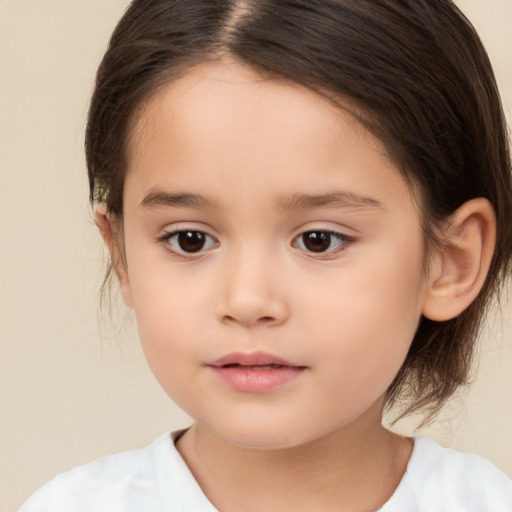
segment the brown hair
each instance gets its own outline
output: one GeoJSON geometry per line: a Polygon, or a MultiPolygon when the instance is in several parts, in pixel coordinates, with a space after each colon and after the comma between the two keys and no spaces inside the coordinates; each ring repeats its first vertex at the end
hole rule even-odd
{"type": "Polygon", "coordinates": [[[103,201],[113,215],[121,217],[128,134],[138,111],[155,89],[186,73],[194,65],[228,56],[263,73],[296,82],[334,100],[347,97],[360,113],[359,120],[384,143],[404,177],[417,186],[421,196],[423,226],[427,243],[433,241],[434,227],[447,218],[468,199],[485,196],[493,205],[497,219],[497,244],[487,280],[477,299],[457,318],[441,323],[422,318],[406,360],[386,394],[388,407],[402,398],[404,415],[422,409],[432,417],[459,386],[467,383],[478,330],[493,295],[498,293],[511,268],[512,246],[512,177],[507,132],[499,95],[488,57],[473,27],[451,0],[134,0],[116,28],[98,72],[87,125],[86,149],[91,201],[103,201]]]}

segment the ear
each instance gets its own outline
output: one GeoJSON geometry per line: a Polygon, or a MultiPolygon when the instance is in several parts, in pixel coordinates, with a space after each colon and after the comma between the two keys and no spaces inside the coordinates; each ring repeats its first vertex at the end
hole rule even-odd
{"type": "Polygon", "coordinates": [[[494,210],[489,201],[483,198],[476,198],[465,203],[454,212],[441,235],[443,245],[437,249],[430,262],[427,290],[424,300],[422,314],[433,321],[445,321],[456,317],[469,306],[479,293],[485,281],[490,265],[495,245],[496,231],[496,220],[494,210]]]}
{"type": "Polygon", "coordinates": [[[111,257],[111,263],[117,277],[121,289],[123,300],[128,308],[133,308],[133,305],[127,270],[126,260],[123,248],[122,226],[119,220],[109,213],[105,204],[101,203],[95,206],[95,222],[108,249],[111,257]]]}

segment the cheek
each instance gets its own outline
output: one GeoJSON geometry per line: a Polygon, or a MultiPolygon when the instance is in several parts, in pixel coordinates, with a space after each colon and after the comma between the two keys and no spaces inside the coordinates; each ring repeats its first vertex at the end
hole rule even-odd
{"type": "Polygon", "coordinates": [[[185,294],[181,293],[176,289],[168,288],[164,289],[160,286],[152,287],[145,284],[132,293],[134,297],[134,308],[137,320],[138,329],[143,346],[153,347],[155,351],[177,350],[184,350],[193,346],[194,334],[201,322],[202,316],[193,308],[198,308],[197,304],[189,303],[185,294]]]}
{"type": "Polygon", "coordinates": [[[197,357],[197,328],[201,318],[194,318],[193,311],[183,305],[182,295],[179,299],[175,293],[167,293],[159,298],[151,293],[151,300],[137,304],[135,308],[140,342],[149,368],[164,391],[181,407],[189,413],[194,413],[189,408],[194,401],[194,395],[201,386],[200,381],[195,382],[201,361],[197,357]]]}
{"type": "Polygon", "coordinates": [[[370,385],[381,386],[383,392],[393,379],[404,361],[417,328],[421,316],[422,268],[421,253],[413,254],[396,251],[380,252],[380,257],[372,261],[365,259],[365,265],[351,267],[351,272],[340,276],[339,280],[326,283],[325,293],[315,309],[315,317],[308,320],[318,326],[317,338],[331,341],[317,346],[319,360],[334,362],[330,376],[334,380],[339,379],[340,367],[345,374],[347,382],[352,381],[356,387],[370,385]]]}
{"type": "Polygon", "coordinates": [[[204,315],[199,314],[199,310],[204,306],[204,292],[205,284],[199,275],[187,273],[186,263],[182,266],[171,260],[171,256],[160,246],[155,243],[144,240],[142,235],[135,232],[131,237],[127,237],[128,271],[129,284],[135,313],[142,343],[166,346],[180,341],[184,335],[191,331],[203,321],[204,315]]]}
{"type": "Polygon", "coordinates": [[[149,364],[157,379],[168,378],[164,375],[177,375],[188,355],[192,353],[198,338],[197,331],[205,330],[204,321],[204,315],[200,313],[204,306],[200,303],[201,298],[193,291],[200,289],[192,283],[186,284],[171,272],[168,265],[153,260],[146,266],[143,261],[137,261],[137,265],[133,264],[129,273],[130,286],[141,344],[149,364]],[[144,269],[143,273],[138,271],[144,269]]]}

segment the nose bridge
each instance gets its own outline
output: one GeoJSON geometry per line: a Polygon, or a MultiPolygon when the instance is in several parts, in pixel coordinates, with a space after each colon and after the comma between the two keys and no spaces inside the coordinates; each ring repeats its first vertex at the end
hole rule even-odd
{"type": "Polygon", "coordinates": [[[225,261],[225,270],[222,277],[221,293],[218,306],[218,314],[220,321],[245,325],[265,324],[275,325],[283,322],[288,313],[285,290],[280,286],[278,276],[278,258],[277,253],[253,241],[246,244],[240,244],[230,252],[225,261]]]}

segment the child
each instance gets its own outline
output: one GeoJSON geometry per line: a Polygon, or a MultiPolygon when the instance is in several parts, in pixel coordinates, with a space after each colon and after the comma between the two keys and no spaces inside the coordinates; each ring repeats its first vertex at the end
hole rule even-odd
{"type": "Polygon", "coordinates": [[[87,129],[86,147],[91,193],[98,227],[109,249],[125,303],[134,310],[147,361],[164,390],[196,420],[189,429],[164,435],[147,448],[105,458],[56,477],[25,503],[22,512],[135,511],[200,511],[503,512],[512,510],[512,482],[504,473],[480,457],[448,450],[423,437],[404,438],[381,426],[383,408],[402,406],[403,415],[422,410],[429,420],[467,378],[478,329],[488,305],[510,273],[512,249],[512,182],[505,123],[490,63],[471,25],[449,0],[240,0],[134,0],[115,31],[98,73],[87,129]]]}

